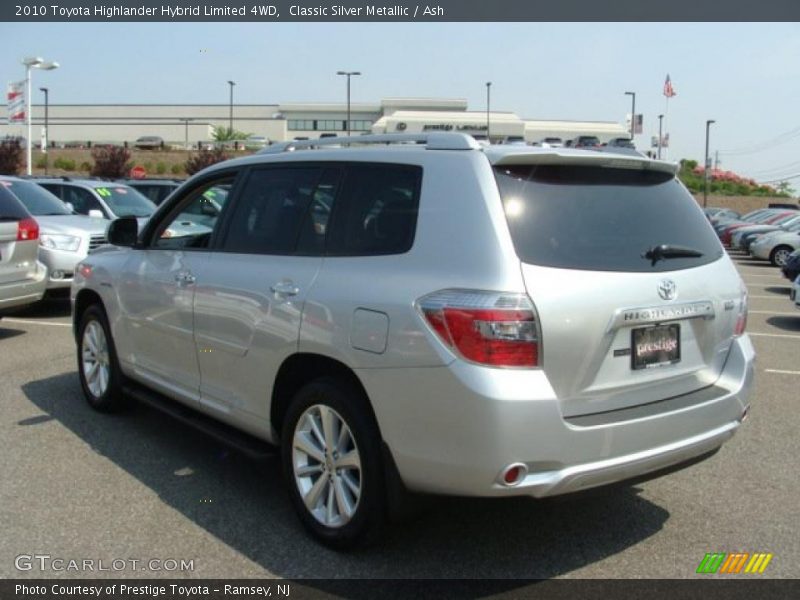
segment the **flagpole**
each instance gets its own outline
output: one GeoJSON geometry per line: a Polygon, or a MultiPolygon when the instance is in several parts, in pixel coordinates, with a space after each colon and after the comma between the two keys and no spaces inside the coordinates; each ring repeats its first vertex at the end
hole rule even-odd
{"type": "MultiPolygon", "coordinates": [[[[664,121],[665,125],[664,130],[664,136],[668,138],[668,133],[669,105],[669,101],[670,97],[666,95],[665,104],[665,116],[664,121]]],[[[662,138],[661,140],[660,138],[659,143],[662,147],[663,157],[665,161],[667,158],[669,148],[668,146],[664,147],[662,138]]]]}

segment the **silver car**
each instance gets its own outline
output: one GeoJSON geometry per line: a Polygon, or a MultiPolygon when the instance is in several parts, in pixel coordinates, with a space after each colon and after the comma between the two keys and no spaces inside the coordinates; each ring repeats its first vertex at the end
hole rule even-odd
{"type": "Polygon", "coordinates": [[[4,186],[0,184],[0,310],[19,307],[36,302],[41,299],[45,291],[47,279],[47,268],[38,260],[39,234],[39,227],[37,223],[17,198],[8,191],[4,186]]]}
{"type": "Polygon", "coordinates": [[[40,247],[39,258],[48,268],[47,290],[66,289],[70,287],[75,267],[78,262],[86,257],[88,253],[106,242],[106,230],[109,224],[109,220],[74,214],[60,199],[31,181],[10,177],[0,177],[0,184],[17,197],[38,222],[40,229],[39,241],[40,247]]]}
{"type": "Polygon", "coordinates": [[[632,478],[650,477],[710,456],[733,435],[747,415],[755,352],[745,331],[748,298],[743,283],[696,202],[675,176],[676,165],[632,156],[576,150],[505,146],[483,147],[464,134],[366,136],[325,140],[277,144],[260,154],[215,165],[194,176],[162,206],[139,235],[133,219],[118,219],[109,228],[109,245],[81,263],[71,292],[79,372],[85,397],[98,411],[118,410],[130,397],[145,401],[243,448],[262,441],[280,446],[286,485],[301,521],[318,540],[337,548],[349,547],[378,534],[390,503],[403,491],[493,497],[559,495],[632,478]],[[196,213],[208,189],[231,189],[207,233],[195,236],[163,236],[174,221],[196,213]]]}

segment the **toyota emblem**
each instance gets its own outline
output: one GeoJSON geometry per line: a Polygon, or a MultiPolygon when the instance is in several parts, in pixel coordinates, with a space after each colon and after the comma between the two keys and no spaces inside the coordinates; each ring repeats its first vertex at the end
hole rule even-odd
{"type": "Polygon", "coordinates": [[[677,294],[677,287],[674,281],[669,279],[665,279],[659,283],[657,288],[659,296],[664,300],[672,300],[676,298],[677,294]]]}

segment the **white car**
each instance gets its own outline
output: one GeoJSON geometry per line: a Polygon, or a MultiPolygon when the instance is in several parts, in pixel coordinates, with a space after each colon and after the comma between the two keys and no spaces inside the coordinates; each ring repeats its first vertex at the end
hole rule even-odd
{"type": "Polygon", "coordinates": [[[750,245],[750,253],[755,258],[766,260],[779,267],[783,266],[791,253],[800,248],[800,233],[796,232],[773,232],[773,233],[761,236],[750,245]]]}

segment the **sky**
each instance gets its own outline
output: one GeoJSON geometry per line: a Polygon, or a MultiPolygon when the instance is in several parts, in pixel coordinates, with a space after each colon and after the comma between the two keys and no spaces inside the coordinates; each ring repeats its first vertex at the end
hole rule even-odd
{"type": "Polygon", "coordinates": [[[228,79],[236,82],[234,103],[344,102],[345,80],[334,73],[339,70],[359,70],[363,75],[352,80],[352,102],[376,102],[385,97],[438,97],[467,99],[470,110],[486,110],[486,82],[491,80],[491,109],[512,112],[526,119],[560,119],[624,121],[631,105],[624,91],[636,91],[637,112],[644,115],[645,134],[637,137],[637,147],[645,150],[658,130],[658,115],[667,111],[663,88],[668,72],[677,95],[669,101],[665,130],[670,133],[669,159],[704,159],[705,121],[712,118],[710,153],[719,152],[720,166],[764,182],[791,177],[790,182],[800,193],[800,23],[413,23],[0,23],[0,82],[24,79],[23,56],[38,56],[61,63],[59,70],[34,73],[34,87],[48,86],[51,104],[148,103],[228,103],[228,79]]]}

